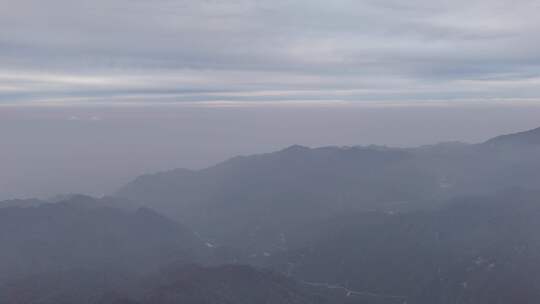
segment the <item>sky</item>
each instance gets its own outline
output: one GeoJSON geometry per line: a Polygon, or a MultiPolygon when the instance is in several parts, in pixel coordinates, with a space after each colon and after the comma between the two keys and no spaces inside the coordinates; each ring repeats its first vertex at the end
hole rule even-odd
{"type": "Polygon", "coordinates": [[[400,102],[457,100],[475,102],[535,102],[540,92],[540,17],[540,0],[408,0],[340,0],[330,1],[308,0],[152,0],[48,0],[1,0],[0,8],[0,101],[3,105],[42,104],[91,104],[204,102],[208,103],[283,102],[400,102]]]}
{"type": "Polygon", "coordinates": [[[540,0],[506,0],[349,0],[320,1],[316,0],[93,0],[0,0],[0,198],[43,196],[61,192],[107,193],[138,174],[177,167],[201,168],[234,155],[264,152],[296,143],[315,146],[328,145],[382,144],[408,146],[447,140],[480,141],[495,135],[540,126],[540,0]]]}

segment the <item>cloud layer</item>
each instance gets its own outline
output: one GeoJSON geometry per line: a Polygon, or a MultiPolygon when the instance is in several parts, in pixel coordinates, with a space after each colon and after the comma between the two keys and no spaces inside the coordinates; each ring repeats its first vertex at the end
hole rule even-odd
{"type": "Polygon", "coordinates": [[[486,103],[536,103],[540,96],[540,1],[530,0],[429,0],[338,0],[334,1],[304,0],[196,0],[101,0],[89,1],[55,0],[46,1],[30,0],[11,1],[0,0],[0,106],[64,105],[150,105],[173,104],[214,106],[233,105],[309,104],[350,105],[396,103],[486,103]]]}

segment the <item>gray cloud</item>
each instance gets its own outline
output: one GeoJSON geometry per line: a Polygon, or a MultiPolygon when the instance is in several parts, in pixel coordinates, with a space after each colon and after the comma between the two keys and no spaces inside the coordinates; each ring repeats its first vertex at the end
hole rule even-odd
{"type": "Polygon", "coordinates": [[[0,105],[73,104],[162,104],[181,103],[195,105],[234,103],[305,101],[356,104],[368,102],[460,101],[483,102],[488,101],[533,102],[540,96],[540,38],[538,33],[540,2],[527,0],[411,1],[338,0],[334,1],[234,0],[181,1],[163,0],[148,1],[108,0],[83,1],[61,0],[42,1],[32,0],[11,1],[0,0],[0,105]]]}

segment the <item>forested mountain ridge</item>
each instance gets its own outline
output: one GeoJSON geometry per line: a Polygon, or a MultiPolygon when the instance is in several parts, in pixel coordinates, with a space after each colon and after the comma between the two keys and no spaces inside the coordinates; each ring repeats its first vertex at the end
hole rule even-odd
{"type": "Polygon", "coordinates": [[[540,145],[536,141],[538,130],[502,136],[479,144],[445,143],[414,148],[362,147],[334,147],[312,148],[293,146],[274,153],[237,157],[201,171],[180,169],[140,177],[112,196],[97,199],[81,195],[64,195],[46,200],[13,200],[0,203],[0,242],[10,245],[0,252],[0,303],[13,304],[135,304],[170,304],[179,302],[193,304],[251,303],[290,304],[318,303],[323,304],[438,304],[507,303],[526,304],[540,301],[540,164],[540,145]]]}
{"type": "Polygon", "coordinates": [[[305,282],[347,287],[349,291],[365,292],[379,297],[382,303],[396,303],[384,295],[393,295],[408,299],[408,303],[530,303],[532,299],[540,299],[540,238],[537,232],[540,228],[540,192],[514,189],[488,196],[456,198],[441,209],[398,214],[392,214],[377,212],[342,215],[303,229],[297,239],[303,240],[299,249],[283,252],[268,259],[271,266],[280,268],[282,272],[305,282]]]}
{"type": "Polygon", "coordinates": [[[498,137],[479,144],[448,143],[414,148],[392,148],[376,146],[360,147],[334,147],[312,148],[293,146],[277,152],[250,156],[237,157],[200,171],[180,169],[141,176],[118,191],[115,196],[125,197],[156,209],[186,223],[216,243],[233,245],[251,255],[280,250],[284,247],[283,236],[310,222],[347,212],[380,211],[397,212],[435,207],[453,197],[465,195],[483,195],[515,187],[540,190],[540,146],[534,138],[540,137],[540,128],[531,131],[498,137]],[[526,145],[514,143],[526,141],[526,145]]]}

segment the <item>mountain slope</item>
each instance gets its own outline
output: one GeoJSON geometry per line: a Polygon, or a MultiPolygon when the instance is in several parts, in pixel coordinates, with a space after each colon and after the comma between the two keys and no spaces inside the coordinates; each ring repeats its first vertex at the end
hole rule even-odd
{"type": "Polygon", "coordinates": [[[464,195],[480,195],[515,187],[540,189],[540,149],[535,140],[540,129],[492,139],[482,144],[470,144],[450,143],[404,149],[371,146],[367,147],[335,147],[311,148],[296,146],[272,153],[234,158],[204,170],[194,171],[181,169],[141,176],[118,191],[117,195],[144,204],[176,218],[192,227],[214,243],[235,247],[244,258],[270,254],[293,247],[287,236],[306,224],[348,212],[385,211],[398,212],[410,210],[432,208],[452,197],[464,195]]]}
{"type": "Polygon", "coordinates": [[[281,261],[281,271],[310,284],[324,284],[346,287],[351,290],[368,294],[364,299],[376,298],[384,303],[394,303],[397,295],[411,303],[532,303],[540,300],[540,238],[537,232],[540,228],[540,192],[510,191],[487,197],[473,197],[456,200],[441,210],[392,215],[377,213],[350,214],[304,229],[310,233],[301,249],[273,256],[274,263],[281,261]]]}
{"type": "Polygon", "coordinates": [[[493,146],[499,146],[503,145],[507,146],[524,145],[533,145],[540,146],[540,127],[535,129],[534,129],[516,133],[498,136],[489,140],[484,143],[484,145],[493,146]]]}
{"type": "Polygon", "coordinates": [[[435,186],[430,178],[409,162],[414,156],[405,151],[368,148],[338,148],[332,147],[312,149],[298,146],[294,146],[279,152],[245,157],[238,157],[201,171],[177,170],[139,177],[119,191],[117,195],[145,203],[190,225],[200,232],[222,244],[232,244],[245,249],[247,253],[270,251],[282,248],[281,234],[301,223],[343,212],[352,208],[367,210],[380,207],[382,203],[394,203],[400,201],[414,201],[431,195],[430,190],[435,186]]]}
{"type": "Polygon", "coordinates": [[[49,202],[37,199],[9,199],[11,200],[0,201],[0,208],[15,207],[35,207],[49,202]]]}
{"type": "Polygon", "coordinates": [[[224,303],[247,304],[256,303],[279,304],[341,304],[343,297],[328,295],[321,296],[310,293],[292,279],[264,270],[258,270],[248,266],[234,265],[225,265],[217,267],[203,267],[195,265],[168,266],[166,271],[142,277],[109,273],[90,272],[86,271],[43,274],[22,280],[17,280],[0,287],[0,303],[19,304],[35,303],[46,304],[69,304],[73,303],[84,304],[171,304],[175,303],[198,304],[220,304],[224,303]]]}
{"type": "Polygon", "coordinates": [[[159,280],[154,280],[160,282],[143,298],[142,303],[168,304],[177,303],[199,303],[203,304],[226,303],[246,304],[255,303],[280,304],[294,304],[323,303],[323,298],[314,296],[306,292],[294,281],[278,274],[262,270],[257,270],[249,266],[233,265],[225,265],[217,267],[207,268],[194,265],[170,270],[159,280]]]}
{"type": "Polygon", "coordinates": [[[0,209],[0,243],[5,245],[0,252],[0,280],[44,272],[66,270],[77,268],[102,268],[125,269],[132,271],[147,271],[165,263],[180,260],[192,262],[206,251],[204,244],[188,229],[146,208],[142,208],[135,211],[127,211],[105,205],[92,198],[83,196],[76,196],[66,201],[25,208],[9,207],[0,209]]]}

